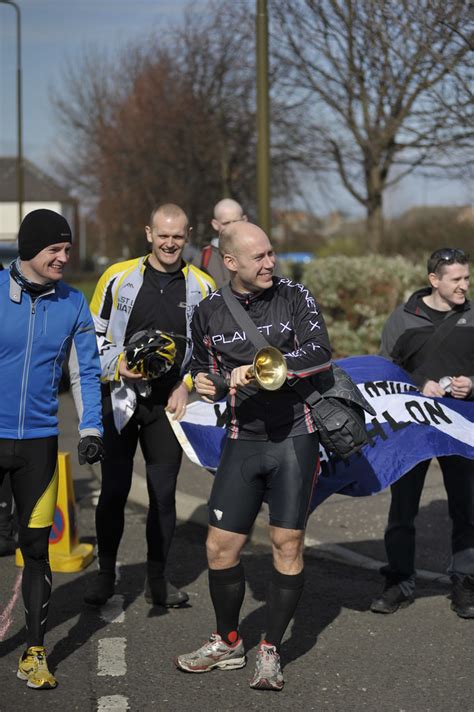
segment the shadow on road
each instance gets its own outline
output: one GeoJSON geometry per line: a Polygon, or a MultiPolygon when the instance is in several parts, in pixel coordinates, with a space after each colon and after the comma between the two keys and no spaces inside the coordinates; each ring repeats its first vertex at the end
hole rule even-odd
{"type": "MultiPolygon", "coordinates": [[[[445,575],[451,559],[451,536],[452,524],[448,514],[448,507],[446,499],[436,499],[422,506],[416,519],[416,566],[418,570],[423,569],[445,575]]],[[[357,553],[384,562],[386,558],[383,536],[386,520],[385,515],[380,526],[380,538],[370,539],[361,538],[337,541],[335,536],[335,543],[357,553]]]]}
{"type": "MultiPolygon", "coordinates": [[[[370,601],[380,591],[381,578],[377,573],[335,562],[307,557],[305,564],[305,589],[287,637],[282,647],[282,657],[286,664],[303,656],[314,647],[323,631],[334,622],[345,608],[376,618],[369,610],[370,601]]],[[[101,610],[85,605],[83,598],[86,586],[96,572],[95,568],[64,582],[63,575],[54,577],[48,632],[71,621],[67,634],[50,650],[48,659],[53,670],[74,652],[83,647],[94,634],[110,623],[101,616],[101,610]]],[[[272,568],[271,554],[268,547],[249,545],[244,549],[243,558],[247,588],[247,605],[244,604],[241,630],[247,650],[257,646],[265,631],[265,587],[272,568]]],[[[171,581],[177,586],[184,589],[191,584],[201,588],[203,597],[207,595],[207,576],[197,581],[207,569],[205,548],[206,528],[191,519],[178,525],[172,547],[168,574],[171,581]]],[[[125,610],[143,593],[145,576],[145,562],[121,565],[121,577],[115,593],[123,595],[125,610]]],[[[0,658],[24,647],[25,632],[23,628],[1,644],[0,658]]],[[[419,582],[416,597],[446,595],[446,586],[440,583],[419,582]]],[[[430,525],[436,527],[436,520],[442,513],[441,503],[433,502],[422,515],[429,515],[430,525]]],[[[148,617],[168,615],[168,611],[160,607],[151,607],[148,617]]],[[[201,510],[197,518],[201,523],[206,518],[201,510]]],[[[213,618],[210,599],[208,617],[213,618]]]]}
{"type": "MultiPolygon", "coordinates": [[[[379,617],[369,611],[372,598],[380,592],[383,578],[375,571],[369,571],[341,563],[307,557],[305,563],[305,590],[292,623],[290,633],[282,647],[282,658],[287,664],[303,656],[315,646],[321,633],[334,622],[345,608],[367,615],[374,624],[379,617]]],[[[266,622],[265,589],[273,565],[270,549],[263,546],[246,546],[242,558],[246,579],[246,595],[262,605],[243,617],[240,627],[247,651],[257,646],[265,632],[266,622]]],[[[187,552],[185,563],[179,561],[179,556],[173,556],[173,582],[183,587],[194,582],[207,567],[205,552],[206,528],[189,521],[178,526],[175,541],[179,549],[185,544],[187,552]]],[[[427,526],[436,528],[439,524],[449,541],[449,526],[444,529],[445,501],[432,502],[420,515],[420,529],[425,530],[427,526]]],[[[417,598],[432,596],[446,596],[446,585],[440,582],[419,582],[416,593],[417,598]]],[[[369,543],[380,551],[382,561],[384,557],[383,540],[376,540],[369,543]]],[[[353,542],[350,548],[364,554],[364,544],[369,542],[353,542]]],[[[203,521],[204,512],[199,512],[198,520],[203,521]]],[[[424,532],[420,546],[426,542],[424,532]]],[[[347,542],[340,543],[347,546],[347,542]]]]}
{"type": "MultiPolygon", "coordinates": [[[[46,645],[48,640],[48,633],[56,627],[60,626],[77,617],[77,621],[71,626],[66,637],[62,638],[49,653],[48,661],[53,669],[73,652],[84,645],[94,633],[109,624],[107,620],[100,615],[101,609],[92,607],[84,603],[83,598],[86,587],[91,578],[98,575],[94,569],[64,583],[58,583],[64,579],[53,574],[53,592],[49,609],[48,631],[46,635],[46,645]]],[[[121,577],[115,592],[124,595],[124,608],[126,609],[143,591],[145,568],[144,564],[124,565],[121,569],[121,577]]],[[[0,657],[6,656],[18,648],[23,648],[25,644],[26,631],[23,626],[16,634],[2,643],[0,657]]]]}

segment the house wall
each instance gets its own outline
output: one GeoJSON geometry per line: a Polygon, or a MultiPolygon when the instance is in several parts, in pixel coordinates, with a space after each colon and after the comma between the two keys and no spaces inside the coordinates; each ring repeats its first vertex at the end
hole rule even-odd
{"type": "MultiPolygon", "coordinates": [[[[0,240],[7,241],[16,241],[19,228],[18,203],[15,202],[0,203],[0,240]]],[[[56,202],[23,202],[23,216],[36,209],[43,208],[53,210],[64,215],[74,230],[74,207],[71,205],[63,204],[56,202]]]]}

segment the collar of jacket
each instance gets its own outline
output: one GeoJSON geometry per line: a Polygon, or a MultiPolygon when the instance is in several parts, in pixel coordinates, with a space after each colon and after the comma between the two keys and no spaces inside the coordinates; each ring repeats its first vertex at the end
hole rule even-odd
{"type": "MultiPolygon", "coordinates": [[[[150,259],[151,253],[149,253],[143,257],[142,263],[140,269],[141,273],[143,274],[145,268],[150,259]]],[[[185,261],[181,259],[181,265],[180,269],[186,278],[189,269],[189,264],[185,262],[185,261]]],[[[150,263],[150,267],[156,271],[160,271],[155,268],[150,263]]],[[[178,269],[175,271],[177,272],[180,270],[178,269]]]]}
{"type": "MultiPolygon", "coordinates": [[[[407,312],[430,320],[428,315],[420,311],[418,304],[419,299],[430,295],[432,291],[430,287],[424,287],[414,292],[407,301],[404,306],[404,310],[407,312]]],[[[470,309],[470,302],[467,298],[463,304],[458,306],[446,313],[447,315],[452,313],[454,311],[463,312],[470,309]]]]}
{"type": "MultiPolygon", "coordinates": [[[[27,290],[24,290],[21,286],[10,274],[9,293],[10,298],[14,303],[20,304],[22,300],[22,293],[27,290]]],[[[43,292],[34,296],[41,297],[56,293],[55,292],[55,287],[51,287],[48,291],[43,292]]]]}
{"type": "Polygon", "coordinates": [[[267,289],[263,289],[258,292],[254,293],[251,292],[245,293],[236,292],[232,287],[232,283],[230,283],[233,295],[235,296],[238,301],[244,305],[248,305],[251,301],[252,302],[262,299],[269,299],[273,295],[275,287],[275,282],[273,282],[272,286],[267,289]]]}

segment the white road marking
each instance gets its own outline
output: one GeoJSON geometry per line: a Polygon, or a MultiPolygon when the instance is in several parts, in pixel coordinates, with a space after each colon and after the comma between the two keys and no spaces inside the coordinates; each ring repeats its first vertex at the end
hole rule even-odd
{"type": "Polygon", "coordinates": [[[112,695],[108,696],[104,696],[98,699],[98,705],[97,712],[124,712],[130,709],[129,703],[127,698],[121,695],[112,695]]]}
{"type": "Polygon", "coordinates": [[[126,638],[120,637],[114,638],[105,638],[98,641],[98,676],[122,676],[126,674],[127,670],[125,656],[126,638]]]}
{"type": "Polygon", "coordinates": [[[124,595],[114,595],[109,601],[100,608],[100,614],[101,619],[108,623],[123,623],[125,619],[124,604],[124,595]]]}

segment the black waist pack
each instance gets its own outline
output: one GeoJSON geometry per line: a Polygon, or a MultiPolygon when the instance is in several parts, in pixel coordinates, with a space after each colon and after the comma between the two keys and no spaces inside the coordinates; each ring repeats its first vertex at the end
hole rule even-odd
{"type": "Polygon", "coordinates": [[[369,441],[365,428],[365,411],[374,416],[376,412],[363,396],[357,386],[346,372],[336,364],[332,364],[332,373],[335,381],[332,386],[322,394],[316,390],[312,390],[309,384],[299,381],[292,385],[311,408],[311,414],[318,430],[320,441],[327,452],[344,459],[357,452],[369,441]]]}
{"type": "Polygon", "coordinates": [[[318,430],[320,441],[326,451],[345,459],[362,448],[368,441],[365,425],[365,418],[363,409],[353,403],[344,402],[336,398],[329,398],[323,397],[318,402],[316,407],[312,408],[312,416],[318,430]]]}

